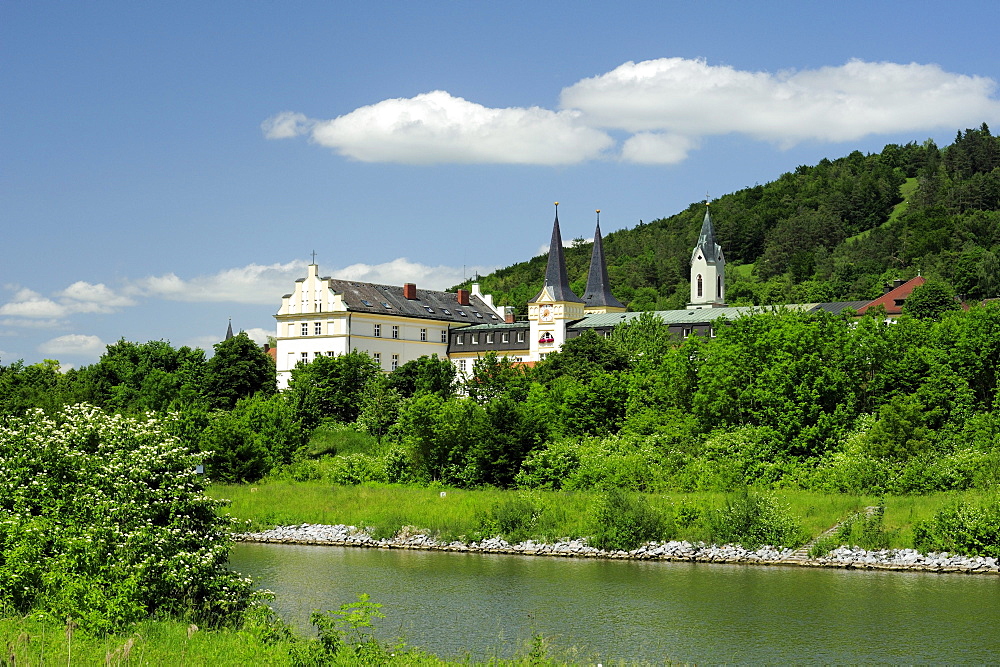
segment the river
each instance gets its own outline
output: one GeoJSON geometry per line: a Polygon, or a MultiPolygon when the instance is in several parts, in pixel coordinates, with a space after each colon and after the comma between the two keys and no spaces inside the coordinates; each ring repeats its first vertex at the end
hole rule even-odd
{"type": "Polygon", "coordinates": [[[398,637],[445,658],[507,656],[524,649],[536,631],[549,638],[559,657],[581,662],[804,663],[1000,663],[1000,577],[922,573],[605,560],[241,543],[232,550],[231,565],[277,595],[273,604],[282,617],[306,632],[312,609],[335,609],[364,592],[383,605],[378,635],[387,641],[398,637]]]}

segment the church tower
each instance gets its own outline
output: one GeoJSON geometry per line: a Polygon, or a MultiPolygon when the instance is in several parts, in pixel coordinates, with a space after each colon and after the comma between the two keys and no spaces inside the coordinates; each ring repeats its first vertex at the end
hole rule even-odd
{"type": "Polygon", "coordinates": [[[587,285],[584,296],[586,314],[595,314],[625,312],[627,308],[612,295],[610,288],[610,284],[604,254],[599,221],[600,210],[597,209],[597,225],[594,238],[587,285]]]}
{"type": "Polygon", "coordinates": [[[528,317],[530,325],[530,359],[534,361],[544,359],[549,353],[559,350],[566,339],[566,331],[568,323],[584,318],[584,300],[577,296],[570,287],[563,249],[558,217],[558,202],[555,202],[556,212],[550,244],[544,285],[542,289],[528,304],[528,317]]]}
{"type": "Polygon", "coordinates": [[[686,308],[690,309],[725,307],[725,261],[722,248],[716,241],[709,209],[706,204],[706,211],[698,242],[693,251],[690,263],[691,267],[691,298],[686,308]]]}

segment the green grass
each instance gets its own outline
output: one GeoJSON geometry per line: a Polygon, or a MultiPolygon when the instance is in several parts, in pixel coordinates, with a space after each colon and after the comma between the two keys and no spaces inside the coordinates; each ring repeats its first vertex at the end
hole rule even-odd
{"type": "MultiPolygon", "coordinates": [[[[0,665],[105,665],[210,666],[283,665],[304,664],[293,659],[293,654],[303,658],[309,639],[293,635],[265,640],[259,629],[231,629],[211,630],[195,629],[186,622],[173,620],[140,622],[126,633],[100,636],[87,634],[79,629],[68,631],[66,623],[34,614],[24,616],[0,615],[0,665]]],[[[387,646],[384,654],[365,660],[349,650],[307,661],[307,664],[340,665],[374,664],[385,665],[470,665],[470,660],[447,661],[418,649],[387,646]]],[[[537,636],[533,645],[523,646],[512,659],[492,659],[482,664],[497,665],[558,665],[570,663],[559,656],[561,648],[551,646],[547,639],[537,636]]]]}
{"type": "MultiPolygon", "coordinates": [[[[227,512],[256,529],[304,523],[353,525],[372,528],[377,537],[393,536],[403,525],[426,530],[441,540],[479,540],[482,520],[501,500],[527,492],[542,509],[530,535],[532,539],[549,542],[586,536],[590,533],[589,514],[598,493],[538,491],[465,490],[400,486],[332,486],[324,483],[275,481],[251,485],[214,485],[209,489],[212,496],[232,500],[227,512]]],[[[816,535],[865,507],[885,503],[885,530],[890,533],[890,546],[912,547],[912,526],[915,521],[932,517],[936,511],[958,500],[977,502],[983,495],[977,492],[932,494],[921,496],[885,497],[827,494],[798,490],[781,490],[772,493],[801,524],[808,535],[816,535]]],[[[724,505],[727,493],[691,493],[650,494],[645,497],[651,506],[674,513],[679,506],[698,508],[702,512],[724,505]]],[[[679,539],[700,540],[706,538],[702,527],[694,523],[680,529],[679,539]]]]}
{"type": "MultiPolygon", "coordinates": [[[[908,209],[909,199],[916,190],[918,185],[916,178],[908,178],[900,187],[899,191],[903,200],[894,206],[886,222],[879,225],[879,228],[888,226],[897,220],[908,209]]],[[[868,229],[846,239],[844,243],[859,241],[865,238],[870,234],[872,230],[868,229]]]]}

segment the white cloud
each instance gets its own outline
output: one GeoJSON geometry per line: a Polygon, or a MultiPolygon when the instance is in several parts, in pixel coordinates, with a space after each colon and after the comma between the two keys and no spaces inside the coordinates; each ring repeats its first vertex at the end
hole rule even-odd
{"type": "MultiPolygon", "coordinates": [[[[605,74],[583,80],[561,91],[561,106],[583,111],[585,121],[596,127],[623,129],[630,132],[666,132],[690,138],[735,132],[788,145],[805,140],[832,141],[854,140],[869,134],[968,126],[1000,116],[1000,102],[992,97],[998,84],[990,78],[949,73],[936,65],[876,63],[852,60],[843,66],[775,73],[742,71],[728,66],[713,66],[700,59],[666,58],[636,63],[630,61],[605,74]]],[[[641,146],[633,149],[641,157],[648,154],[641,146]]]]}
{"type": "Polygon", "coordinates": [[[300,134],[308,126],[315,142],[335,150],[342,155],[366,162],[392,162],[413,164],[468,163],[567,165],[598,158],[614,144],[606,133],[583,124],[576,110],[554,111],[538,107],[524,108],[488,108],[442,91],[434,91],[409,98],[390,99],[360,108],[331,120],[307,121],[299,114],[284,112],[266,121],[263,126],[267,138],[283,138],[300,134]]]}
{"type": "Polygon", "coordinates": [[[82,281],[77,281],[65,289],[55,294],[55,299],[49,298],[27,288],[17,288],[12,300],[0,307],[0,315],[39,319],[44,318],[51,321],[55,318],[62,318],[75,313],[113,313],[125,306],[135,305],[131,299],[119,294],[102,284],[93,284],[82,281]]]}
{"type": "Polygon", "coordinates": [[[643,164],[673,164],[683,161],[704,136],[736,133],[788,147],[803,141],[837,142],[855,140],[868,135],[959,128],[1000,121],[1000,101],[995,98],[998,83],[992,78],[951,73],[934,64],[850,61],[843,65],[800,71],[754,72],[723,65],[710,65],[702,59],[666,58],[623,64],[609,72],[579,81],[561,90],[559,111],[540,108],[489,108],[439,90],[407,98],[387,99],[328,120],[313,120],[300,113],[284,111],[262,122],[262,131],[269,140],[309,135],[313,141],[359,161],[416,164],[448,163],[566,165],[613,157],[616,143],[607,131],[627,132],[619,149],[620,160],[643,164]]]}
{"type": "Polygon", "coordinates": [[[97,357],[104,353],[106,345],[99,337],[91,335],[75,334],[71,334],[57,337],[38,345],[38,352],[47,355],[65,355],[97,357]]]}
{"type": "Polygon", "coordinates": [[[303,114],[289,111],[284,111],[266,120],[261,124],[261,128],[266,138],[271,139],[279,139],[290,138],[308,133],[314,123],[303,114]]]}
{"type": "MultiPolygon", "coordinates": [[[[436,290],[442,290],[460,283],[477,274],[484,275],[493,272],[497,267],[485,266],[450,267],[441,265],[434,267],[410,261],[405,258],[399,258],[389,262],[373,265],[359,263],[329,272],[332,277],[342,279],[393,285],[401,285],[407,282],[415,283],[421,288],[436,290]]],[[[324,275],[328,273],[321,271],[324,275]]]]}
{"type": "Polygon", "coordinates": [[[282,264],[261,265],[257,264],[223,270],[214,274],[199,276],[186,280],[173,273],[143,278],[130,283],[129,292],[137,295],[163,298],[168,300],[188,302],[230,302],[252,304],[280,304],[280,297],[291,290],[296,279],[305,276],[306,263],[300,260],[282,264]]]}
{"type": "Polygon", "coordinates": [[[697,146],[697,141],[689,137],[675,134],[667,134],[647,132],[641,132],[632,136],[625,141],[622,148],[621,156],[624,161],[642,164],[675,164],[684,161],[691,150],[697,146]]]}
{"type": "Polygon", "coordinates": [[[0,320],[0,326],[4,326],[22,328],[42,329],[49,328],[54,328],[66,325],[66,320],[54,319],[40,319],[18,318],[6,318],[0,320]]]}

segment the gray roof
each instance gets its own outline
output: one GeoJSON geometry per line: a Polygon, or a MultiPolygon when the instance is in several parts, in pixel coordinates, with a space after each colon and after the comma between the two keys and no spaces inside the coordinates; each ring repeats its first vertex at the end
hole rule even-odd
{"type": "Polygon", "coordinates": [[[707,206],[698,242],[692,253],[692,262],[700,250],[709,264],[713,264],[717,262],[721,255],[722,248],[716,241],[714,234],[714,229],[708,208],[707,206]]]}
{"type": "Polygon", "coordinates": [[[617,300],[611,292],[609,279],[604,256],[602,238],[598,221],[595,233],[587,286],[584,296],[585,306],[590,307],[606,307],[625,308],[624,304],[617,300]]]}
{"type": "MultiPolygon", "coordinates": [[[[558,212],[556,213],[549,249],[547,267],[545,277],[545,285],[549,287],[549,291],[554,301],[583,303],[583,299],[581,299],[570,289],[559,225],[558,212]]],[[[532,302],[537,302],[544,292],[544,288],[536,295],[532,302]]]]}
{"type": "Polygon", "coordinates": [[[464,324],[499,323],[503,321],[478,297],[470,294],[470,306],[459,305],[457,294],[443,291],[417,289],[415,301],[403,297],[403,287],[327,278],[322,279],[330,281],[331,289],[342,296],[345,303],[350,311],[393,315],[454,322],[464,324]]]}
{"type": "Polygon", "coordinates": [[[462,329],[463,332],[489,331],[506,330],[523,329],[530,328],[530,321],[517,321],[519,322],[509,323],[503,322],[488,324],[471,325],[462,329]]]}
{"type": "MultiPolygon", "coordinates": [[[[661,311],[652,311],[652,314],[658,316],[667,325],[690,324],[702,324],[712,322],[721,318],[732,320],[741,316],[764,312],[778,311],[782,309],[811,312],[815,312],[814,307],[819,304],[791,304],[779,306],[756,306],[692,309],[661,311]]],[[[572,328],[601,328],[610,327],[639,318],[642,312],[628,312],[626,313],[611,313],[590,315],[572,324],[572,328]]]]}

